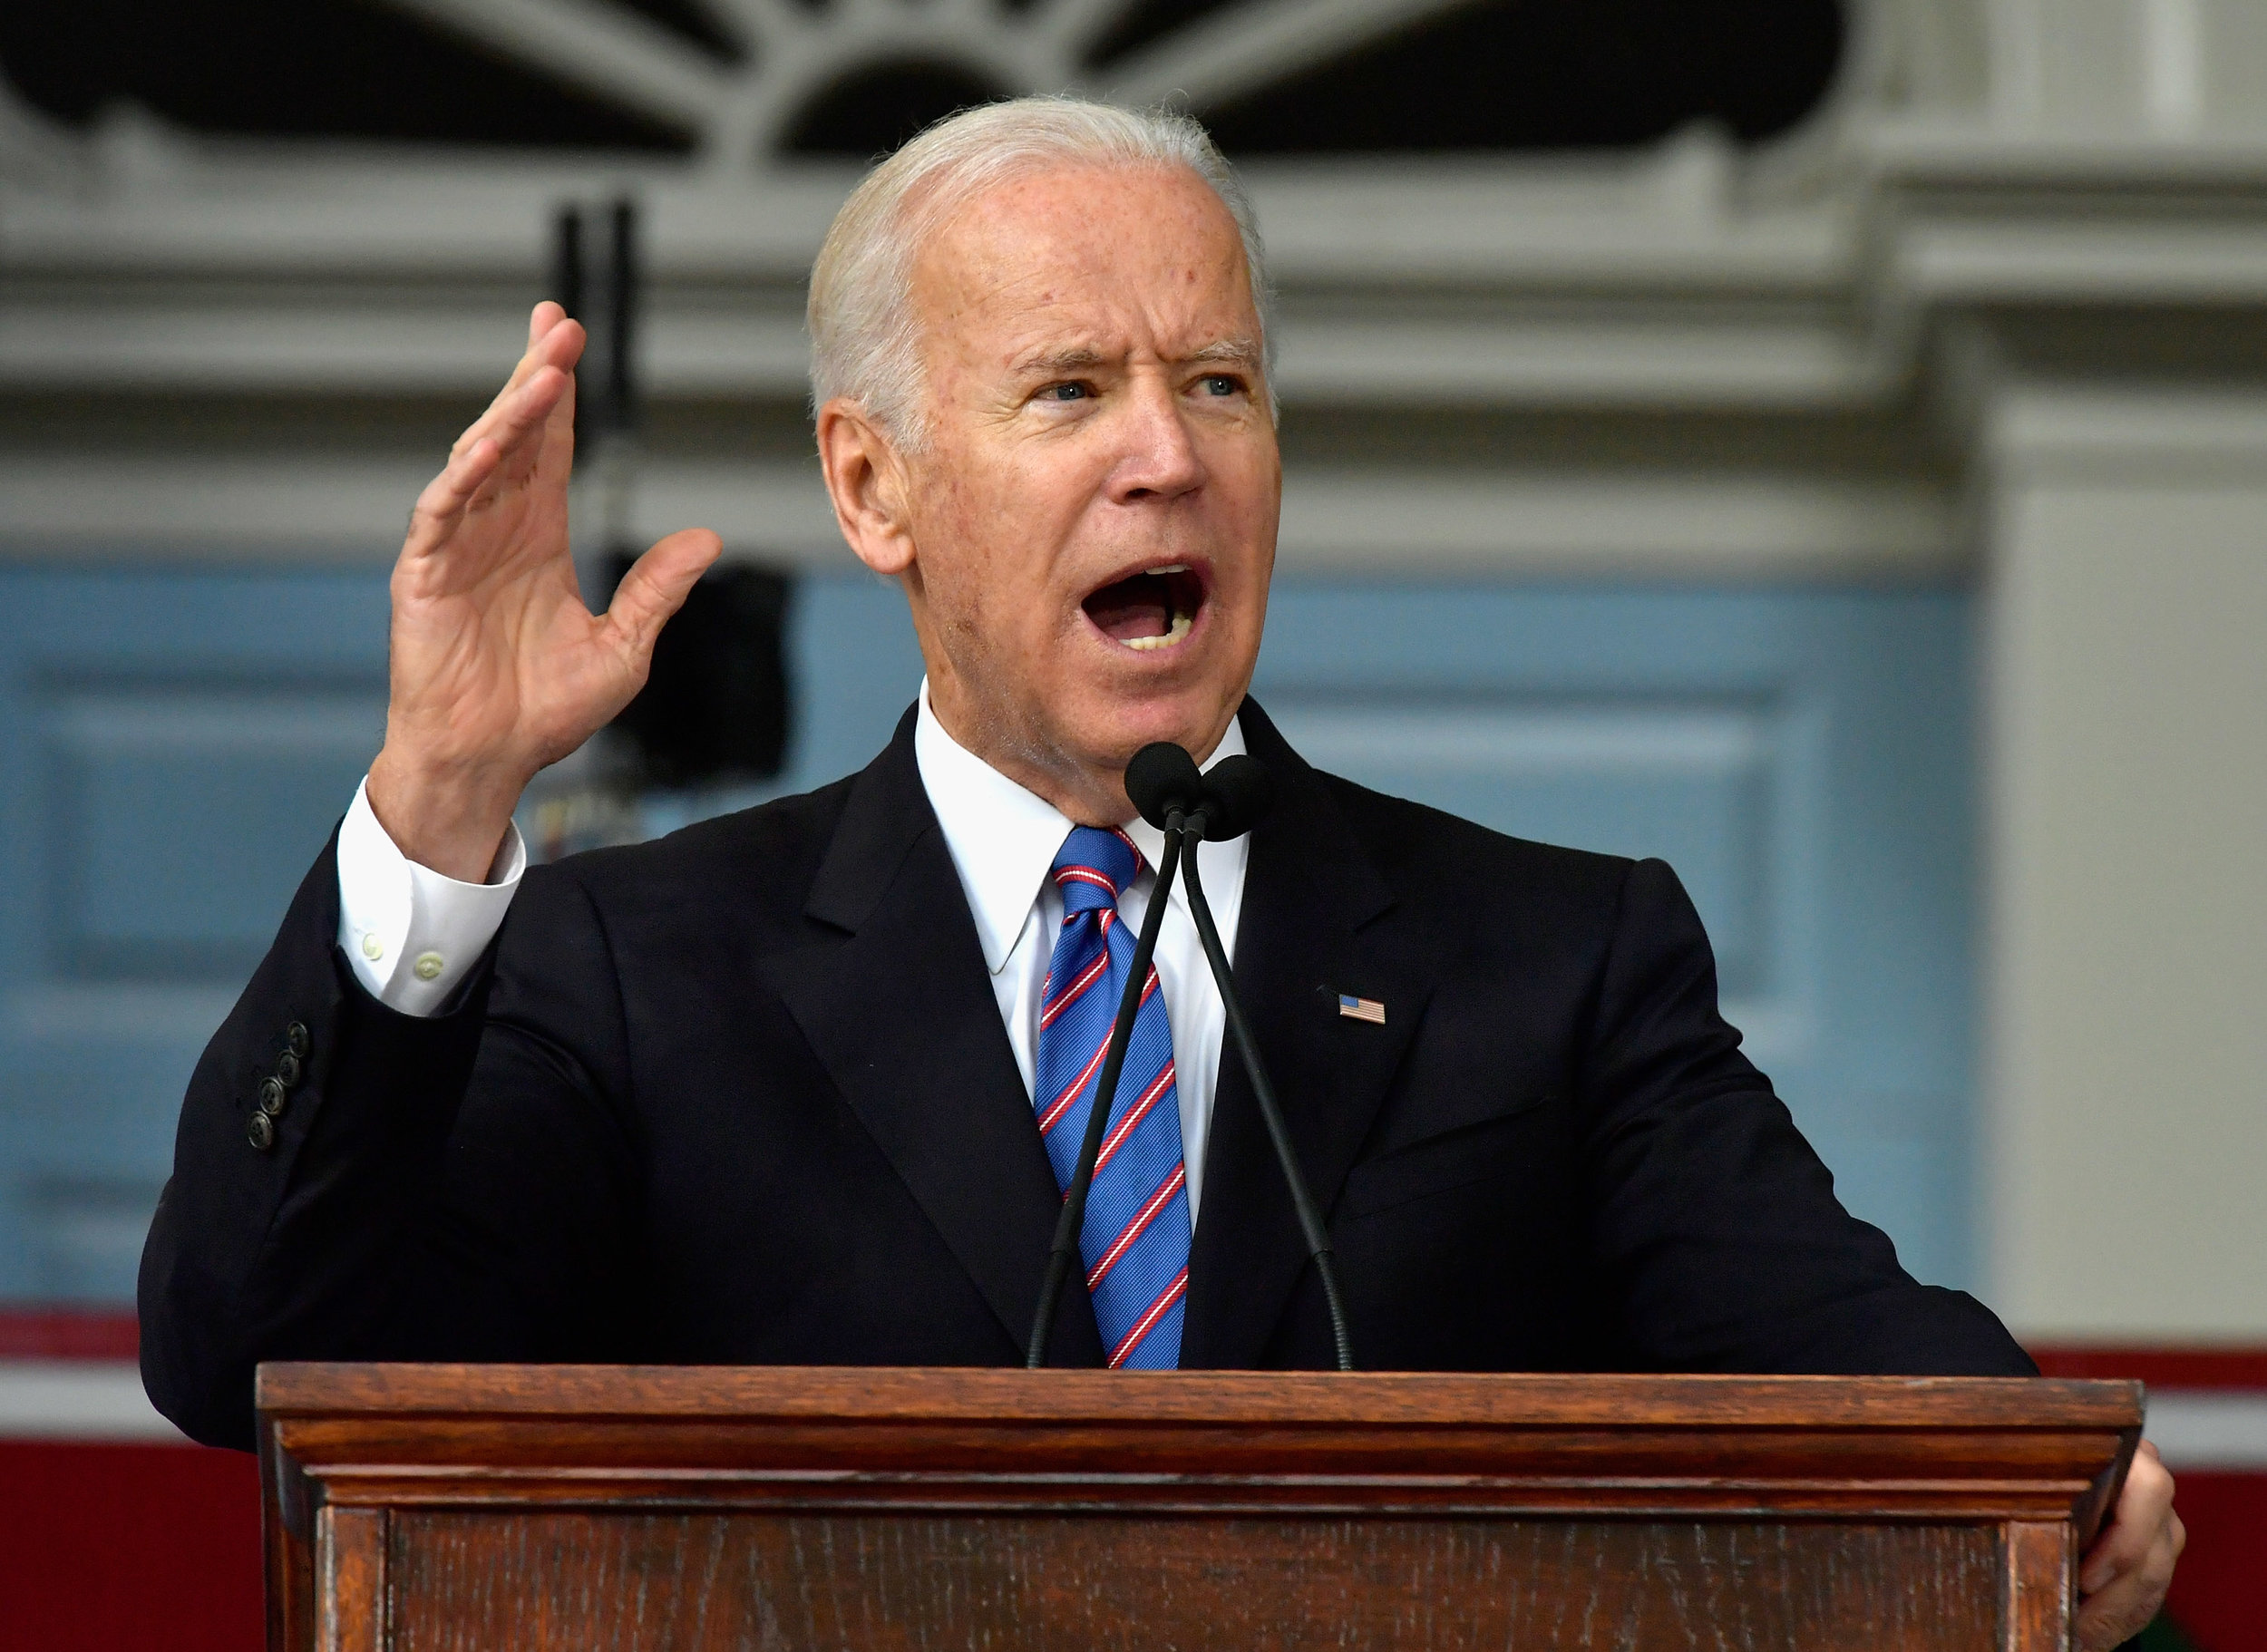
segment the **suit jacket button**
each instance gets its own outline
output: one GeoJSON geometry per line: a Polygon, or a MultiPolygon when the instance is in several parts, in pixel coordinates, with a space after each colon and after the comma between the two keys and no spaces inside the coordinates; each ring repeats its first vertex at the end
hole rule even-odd
{"type": "Polygon", "coordinates": [[[263,1152],[272,1150],[276,1142],[277,1133],[273,1121],[267,1113],[255,1111],[251,1115],[247,1127],[247,1136],[251,1146],[257,1151],[263,1152]]]}
{"type": "Polygon", "coordinates": [[[271,1119],[284,1112],[287,1100],[287,1092],[284,1084],[279,1078],[271,1076],[261,1083],[258,1093],[258,1104],[261,1116],[271,1119]]]}
{"type": "Polygon", "coordinates": [[[297,1055],[287,1050],[277,1059],[275,1070],[275,1078],[287,1090],[296,1086],[301,1078],[301,1063],[297,1055]]]}
{"type": "Polygon", "coordinates": [[[288,1025],[285,1035],[286,1045],[293,1055],[304,1060],[310,1052],[311,1041],[308,1030],[303,1023],[295,1020],[288,1025]]]}

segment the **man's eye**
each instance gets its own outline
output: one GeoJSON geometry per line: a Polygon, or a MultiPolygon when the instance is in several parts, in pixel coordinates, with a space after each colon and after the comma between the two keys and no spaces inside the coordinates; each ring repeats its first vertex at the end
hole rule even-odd
{"type": "Polygon", "coordinates": [[[1067,382],[1048,386],[1040,393],[1041,399],[1066,402],[1085,399],[1091,394],[1089,386],[1080,382],[1067,382]]]}
{"type": "Polygon", "coordinates": [[[1205,394],[1214,396],[1230,396],[1239,394],[1241,388],[1241,381],[1232,375],[1225,374],[1206,375],[1202,384],[1205,394]]]}

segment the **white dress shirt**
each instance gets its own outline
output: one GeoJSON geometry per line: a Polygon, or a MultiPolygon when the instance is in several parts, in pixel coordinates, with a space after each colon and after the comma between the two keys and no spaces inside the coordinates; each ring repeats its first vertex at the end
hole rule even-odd
{"type": "Polygon", "coordinates": [[[338,943],[362,986],[380,1002],[404,1014],[423,1017],[437,1015],[500,928],[528,863],[524,843],[515,823],[509,828],[484,884],[459,881],[406,859],[367,804],[365,777],[339,830],[337,853],[341,899],[338,943]]]}
{"type": "MultiPolygon", "coordinates": [[[[1074,822],[958,744],[935,717],[925,682],[919,698],[914,744],[919,770],[969,905],[999,1011],[1028,1097],[1034,1081],[1042,991],[1063,914],[1062,898],[1048,871],[1074,822]]],[[[459,882],[405,859],[367,805],[365,781],[340,829],[338,850],[341,909],[338,941],[359,981],[380,1003],[420,1017],[438,1014],[499,928],[528,861],[517,827],[509,830],[485,884],[459,882]]],[[[1203,956],[1182,884],[1176,879],[1157,943],[1155,963],[1172,1030],[1191,1218],[1196,1219],[1226,1012],[1203,956]]],[[[1200,870],[1225,949],[1233,957],[1248,855],[1248,838],[1200,846],[1200,870]]],[[[1163,834],[1137,819],[1124,828],[1144,855],[1144,868],[1118,902],[1122,918],[1138,932],[1153,889],[1163,834]]],[[[1211,763],[1245,751],[1240,724],[1231,721],[1211,763]]]]}

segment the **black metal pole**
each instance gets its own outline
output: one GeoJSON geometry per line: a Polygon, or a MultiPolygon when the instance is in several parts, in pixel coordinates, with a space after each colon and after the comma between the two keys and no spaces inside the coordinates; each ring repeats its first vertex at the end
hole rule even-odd
{"type": "MultiPolygon", "coordinates": [[[[553,259],[550,281],[550,296],[570,318],[582,319],[586,300],[586,274],[582,214],[579,207],[571,204],[559,208],[554,220],[553,259]]],[[[574,435],[579,454],[583,450],[591,424],[588,398],[581,394],[585,376],[578,370],[574,435]]]]}
{"type": "Polygon", "coordinates": [[[1199,876],[1197,853],[1192,849],[1185,860],[1182,879],[1196,928],[1221,991],[1231,1032],[1250,1080],[1286,1181],[1302,1232],[1319,1275],[1335,1344],[1338,1369],[1348,1373],[1355,1369],[1347,1316],[1328,1230],[1300,1171],[1275,1091],[1231,982],[1231,968],[1199,876]]]}
{"type": "Polygon", "coordinates": [[[611,434],[628,435],[637,428],[639,410],[634,371],[636,319],[639,296],[637,207],[629,197],[617,198],[610,210],[609,327],[607,355],[608,370],[608,430],[611,434]]]}

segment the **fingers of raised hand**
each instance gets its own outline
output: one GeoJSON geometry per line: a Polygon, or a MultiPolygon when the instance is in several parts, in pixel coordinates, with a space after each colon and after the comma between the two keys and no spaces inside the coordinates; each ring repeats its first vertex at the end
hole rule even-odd
{"type": "Polygon", "coordinates": [[[460,451],[482,435],[494,433],[494,424],[508,414],[530,381],[550,370],[567,376],[569,383],[588,337],[581,325],[568,318],[558,305],[548,301],[537,306],[531,316],[530,345],[490,405],[459,438],[454,451],[460,451]]]}
{"type": "Polygon", "coordinates": [[[493,439],[483,437],[455,452],[443,470],[423,490],[412,513],[411,549],[421,549],[423,539],[452,525],[482,487],[492,478],[502,458],[501,451],[493,439]]]}
{"type": "Polygon", "coordinates": [[[681,530],[658,541],[636,561],[619,582],[605,620],[641,671],[661,628],[683,604],[694,584],[721,553],[722,539],[708,529],[681,530]]]}
{"type": "MultiPolygon", "coordinates": [[[[464,510],[505,466],[522,472],[550,433],[546,423],[565,403],[573,381],[565,374],[547,368],[527,380],[462,435],[452,448],[448,463],[421,498],[417,510],[419,516],[445,516],[464,510]]],[[[559,468],[563,482],[566,466],[562,458],[559,468]]]]}
{"type": "Polygon", "coordinates": [[[571,409],[572,375],[548,364],[529,376],[510,396],[501,399],[481,422],[488,428],[475,427],[475,440],[483,435],[492,440],[508,457],[531,438],[543,432],[548,421],[562,408],[571,409]]]}

